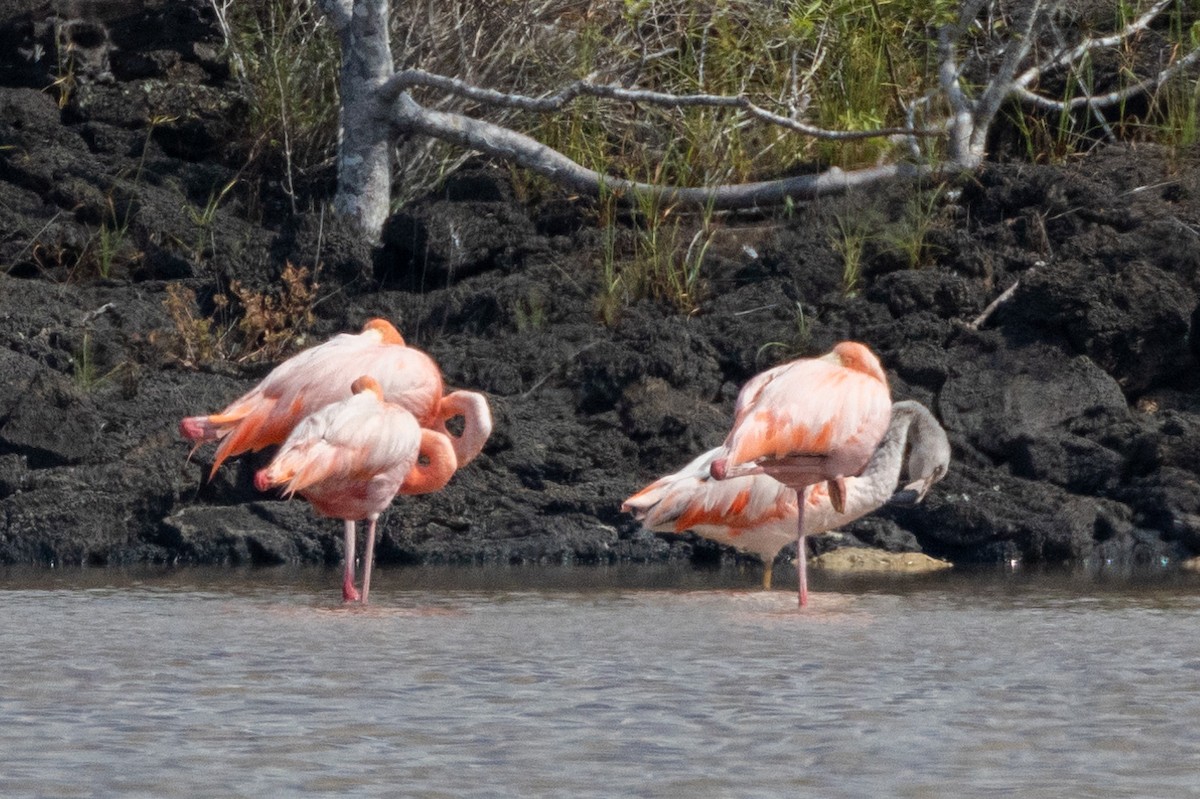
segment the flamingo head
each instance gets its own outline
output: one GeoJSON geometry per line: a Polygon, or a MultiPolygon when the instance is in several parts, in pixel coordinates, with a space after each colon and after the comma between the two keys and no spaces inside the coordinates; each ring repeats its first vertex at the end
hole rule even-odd
{"type": "Polygon", "coordinates": [[[255,489],[261,492],[266,492],[272,488],[273,483],[268,473],[269,469],[265,468],[260,470],[255,474],[254,481],[255,489]]]}

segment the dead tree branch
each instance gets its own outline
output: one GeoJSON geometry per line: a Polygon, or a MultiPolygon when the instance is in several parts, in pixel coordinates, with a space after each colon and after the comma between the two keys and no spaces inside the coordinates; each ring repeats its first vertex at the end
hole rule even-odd
{"type": "Polygon", "coordinates": [[[1018,101],[1049,112],[1107,108],[1150,90],[1200,64],[1200,46],[1174,56],[1171,63],[1160,71],[1107,94],[1051,99],[1036,93],[1036,84],[1054,70],[1078,70],[1096,50],[1128,46],[1178,0],[1157,0],[1116,33],[1070,40],[1054,28],[1063,0],[1031,0],[1019,18],[1006,18],[999,0],[963,0],[957,19],[938,30],[936,86],[906,109],[906,126],[837,131],[802,120],[809,97],[779,98],[779,108],[793,108],[789,114],[778,113],[751,99],[750,94],[672,93],[589,79],[573,81],[541,96],[499,91],[469,81],[416,68],[396,70],[387,41],[388,0],[317,0],[337,31],[342,47],[342,132],[339,157],[339,181],[335,208],[356,218],[369,235],[377,238],[390,207],[390,148],[400,136],[424,136],[519,165],[569,190],[595,196],[610,192],[627,199],[649,193],[673,203],[720,209],[762,206],[812,198],[893,180],[946,176],[978,168],[986,157],[987,138],[1004,103],[1018,101]],[[640,182],[590,169],[528,135],[501,124],[434,107],[441,102],[420,102],[429,92],[487,107],[543,113],[559,112],[583,96],[639,107],[724,109],[745,116],[735,124],[762,124],[825,141],[846,142],[888,137],[904,144],[908,156],[849,171],[833,168],[818,173],[750,183],[684,187],[640,182]],[[1037,59],[1034,49],[1052,33],[1063,42],[1049,55],[1037,59]]]}
{"type": "Polygon", "coordinates": [[[741,95],[688,94],[682,95],[635,89],[581,80],[571,83],[552,94],[537,98],[472,86],[464,81],[415,69],[408,69],[393,75],[380,89],[380,97],[384,102],[393,101],[403,93],[417,86],[435,88],[488,105],[545,113],[562,110],[578,98],[587,96],[625,102],[671,108],[705,107],[741,110],[762,121],[819,139],[845,141],[884,137],[896,135],[927,137],[945,136],[945,130],[896,127],[849,131],[825,129],[774,113],[753,103],[748,97],[741,95]]]}
{"type": "Polygon", "coordinates": [[[767,181],[706,187],[684,188],[639,182],[602,174],[586,168],[562,154],[519,132],[463,115],[431,110],[421,106],[403,93],[399,98],[393,119],[402,131],[438,138],[526,168],[567,189],[591,196],[609,192],[624,196],[655,195],[668,202],[719,210],[777,205],[791,199],[805,199],[834,194],[900,177],[917,178],[931,173],[931,167],[903,162],[845,171],[835,167],[821,173],[767,181]]]}

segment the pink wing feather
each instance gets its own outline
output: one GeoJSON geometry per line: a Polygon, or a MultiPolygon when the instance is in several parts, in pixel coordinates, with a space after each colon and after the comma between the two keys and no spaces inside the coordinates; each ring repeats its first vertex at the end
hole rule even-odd
{"type": "Polygon", "coordinates": [[[709,472],[712,462],[723,450],[716,448],[701,455],[677,472],[659,479],[625,501],[621,510],[632,513],[646,528],[661,532],[680,533],[691,529],[704,537],[760,554],[773,553],[796,537],[796,493],[768,476],[739,477],[721,481],[710,479],[709,472]]]}
{"type": "Polygon", "coordinates": [[[886,430],[890,416],[891,396],[878,361],[861,345],[850,345],[866,352],[866,369],[853,362],[846,365],[845,342],[824,358],[798,360],[766,371],[749,381],[738,396],[734,425],[725,443],[730,467],[755,461],[810,456],[821,460],[818,470],[831,476],[855,474],[862,469],[886,430]]]}
{"type": "Polygon", "coordinates": [[[350,383],[363,374],[373,375],[382,386],[385,398],[408,409],[422,424],[435,423],[443,388],[440,370],[430,357],[421,351],[388,341],[369,325],[363,333],[339,335],[322,344],[300,353],[277,367],[254,388],[214,416],[185,418],[180,429],[186,437],[199,442],[223,439],[216,453],[212,469],[214,473],[225,459],[283,441],[299,421],[321,408],[350,397],[350,383]]]}

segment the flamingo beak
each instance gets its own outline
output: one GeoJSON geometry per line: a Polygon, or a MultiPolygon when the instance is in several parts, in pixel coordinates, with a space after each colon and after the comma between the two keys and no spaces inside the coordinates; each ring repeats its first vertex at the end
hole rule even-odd
{"type": "Polygon", "coordinates": [[[895,492],[888,501],[889,504],[904,506],[914,506],[923,500],[931,487],[937,481],[932,477],[913,481],[907,484],[901,489],[895,492]]]}

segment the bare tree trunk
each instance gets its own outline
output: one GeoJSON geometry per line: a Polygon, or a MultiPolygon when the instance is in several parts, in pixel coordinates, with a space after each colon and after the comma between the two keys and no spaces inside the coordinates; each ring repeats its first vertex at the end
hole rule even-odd
{"type": "Polygon", "coordinates": [[[322,0],[321,4],[338,33],[341,49],[340,86],[341,99],[338,165],[338,187],[334,202],[335,210],[355,220],[373,241],[378,239],[390,209],[392,135],[387,110],[377,89],[393,74],[394,66],[388,31],[389,0],[322,0]]]}

